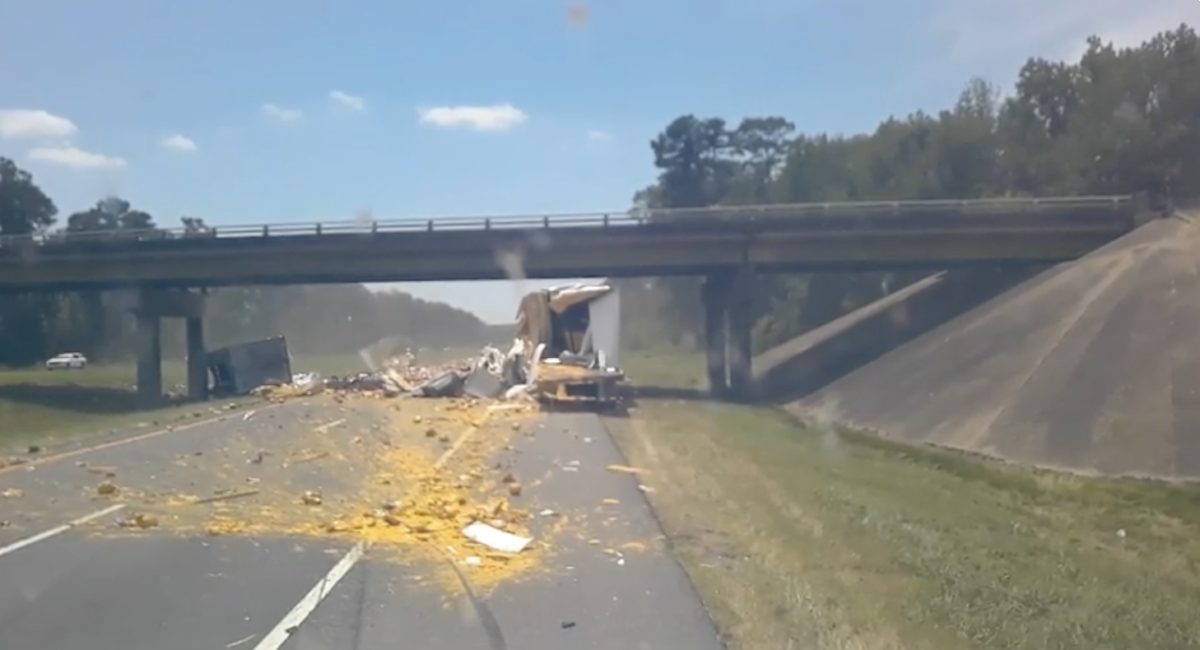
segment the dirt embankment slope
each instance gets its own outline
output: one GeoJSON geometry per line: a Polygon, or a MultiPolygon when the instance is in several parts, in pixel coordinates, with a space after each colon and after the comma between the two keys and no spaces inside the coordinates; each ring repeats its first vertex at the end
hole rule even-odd
{"type": "Polygon", "coordinates": [[[878,431],[887,436],[980,452],[1023,463],[1110,474],[1128,474],[1180,478],[1200,478],[1200,214],[1155,221],[1076,262],[1056,267],[906,344],[789,407],[795,412],[878,431]]]}

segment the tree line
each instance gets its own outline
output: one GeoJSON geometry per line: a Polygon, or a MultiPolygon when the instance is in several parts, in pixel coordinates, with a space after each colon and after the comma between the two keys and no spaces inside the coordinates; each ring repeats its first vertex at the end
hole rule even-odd
{"type": "MultiPolygon", "coordinates": [[[[1200,42],[1194,29],[1183,25],[1159,34],[1136,47],[1119,48],[1092,36],[1079,60],[1070,62],[1031,58],[1019,69],[1014,87],[1007,93],[982,78],[969,80],[954,105],[932,114],[921,110],[904,117],[887,117],[870,133],[847,135],[802,132],[784,116],[748,117],[735,125],[722,118],[685,115],[675,118],[649,144],[659,173],[656,182],[634,194],[635,208],[681,208],[725,204],[948,199],[1066,195],[1148,194],[1163,202],[1188,203],[1200,199],[1200,42]]],[[[760,352],[919,279],[910,273],[831,273],[824,274],[760,276],[756,281],[754,347],[760,352]]],[[[690,343],[703,334],[698,278],[664,278],[623,283],[632,301],[627,310],[627,340],[635,346],[690,343]]]]}
{"type": "MultiPolygon", "coordinates": [[[[422,300],[400,291],[371,291],[361,284],[316,286],[242,287],[212,290],[205,317],[207,342],[211,347],[282,334],[288,337],[290,347],[301,354],[324,355],[350,353],[386,336],[403,336],[415,345],[438,347],[484,344],[495,333],[474,314],[442,303],[422,300]]],[[[0,366],[28,366],[61,351],[79,351],[98,361],[121,361],[132,357],[136,341],[133,319],[120,292],[89,292],[0,294],[0,366]]],[[[56,203],[37,185],[31,174],[9,159],[0,157],[0,235],[54,235],[68,237],[73,233],[104,231],[146,231],[167,234],[150,214],[117,197],[105,197],[88,209],[71,214],[60,222],[56,203]]],[[[163,321],[164,353],[169,356],[183,355],[183,322],[168,318],[163,321]]],[[[201,218],[182,217],[183,236],[200,236],[210,231],[201,218]]]]}

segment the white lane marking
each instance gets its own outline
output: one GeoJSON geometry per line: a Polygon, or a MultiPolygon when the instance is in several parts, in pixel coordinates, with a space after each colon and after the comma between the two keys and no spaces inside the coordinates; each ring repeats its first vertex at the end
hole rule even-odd
{"type": "Polygon", "coordinates": [[[307,618],[362,557],[364,552],[364,544],[360,542],[345,555],[280,621],[254,648],[254,650],[277,650],[288,640],[291,635],[307,618]]]}
{"type": "MultiPolygon", "coordinates": [[[[39,466],[86,454],[143,441],[174,433],[179,433],[210,424],[222,422],[233,416],[229,414],[224,414],[178,425],[173,425],[145,433],[116,439],[66,451],[55,453],[31,459],[24,463],[8,465],[0,469],[0,474],[14,472],[19,468],[23,470],[29,470],[39,466]]],[[[263,411],[281,406],[284,403],[273,403],[262,406],[257,410],[263,411]]]]}
{"type": "Polygon", "coordinates": [[[314,430],[315,433],[324,433],[330,429],[338,426],[346,422],[346,419],[341,419],[335,420],[316,427],[314,430]]]}
{"type": "Polygon", "coordinates": [[[0,557],[62,533],[81,525],[116,512],[126,507],[125,504],[116,504],[106,508],[80,517],[60,526],[50,529],[0,548],[0,557]]]}
{"type": "Polygon", "coordinates": [[[478,427],[472,426],[465,431],[455,442],[452,447],[446,450],[433,464],[434,469],[441,469],[449,460],[478,429],[478,427]]]}
{"type": "MultiPolygon", "coordinates": [[[[290,637],[340,581],[361,559],[365,550],[365,545],[360,542],[345,555],[293,608],[252,650],[278,650],[290,637]]],[[[480,427],[471,425],[459,438],[454,445],[439,457],[434,464],[435,468],[439,468],[447,462],[480,427]]],[[[341,424],[341,420],[330,425],[341,424]]]]}

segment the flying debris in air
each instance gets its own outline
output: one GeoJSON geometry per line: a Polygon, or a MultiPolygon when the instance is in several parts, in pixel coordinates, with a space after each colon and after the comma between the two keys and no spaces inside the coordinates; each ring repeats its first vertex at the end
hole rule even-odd
{"type": "Polygon", "coordinates": [[[375,219],[372,210],[368,208],[357,210],[355,217],[355,222],[357,226],[364,227],[368,227],[375,224],[375,219]]]}
{"type": "Polygon", "coordinates": [[[580,4],[576,4],[568,6],[568,24],[572,27],[580,28],[586,25],[588,18],[588,10],[587,6],[580,4]]]}

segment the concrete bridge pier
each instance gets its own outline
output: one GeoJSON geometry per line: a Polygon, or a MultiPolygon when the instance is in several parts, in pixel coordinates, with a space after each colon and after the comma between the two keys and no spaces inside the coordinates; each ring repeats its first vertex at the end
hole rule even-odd
{"type": "Polygon", "coordinates": [[[187,317],[185,322],[186,338],[187,389],[189,399],[196,401],[201,401],[208,398],[208,369],[202,317],[187,317]]]}
{"type": "Polygon", "coordinates": [[[753,379],[751,365],[752,358],[753,298],[753,273],[746,267],[732,273],[729,283],[729,292],[726,297],[727,333],[726,347],[729,370],[729,383],[731,396],[737,399],[744,400],[751,397],[753,390],[753,379]]]}
{"type": "Polygon", "coordinates": [[[707,275],[701,287],[701,300],[704,311],[705,323],[704,327],[707,375],[710,392],[718,396],[725,396],[728,391],[727,375],[728,371],[726,354],[727,324],[725,302],[728,292],[726,284],[727,276],[714,273],[707,275]]]}
{"type": "Polygon", "coordinates": [[[137,344],[136,379],[137,400],[142,407],[151,407],[161,400],[163,388],[162,374],[161,319],[157,316],[135,311],[137,344]]]}
{"type": "Polygon", "coordinates": [[[131,309],[137,320],[137,395],[139,403],[147,408],[161,402],[163,389],[162,370],[161,318],[185,318],[186,326],[187,389],[189,398],[197,400],[207,399],[208,390],[207,362],[203,330],[203,315],[206,302],[206,293],[183,290],[159,290],[142,288],[136,291],[131,309]]]}
{"type": "Polygon", "coordinates": [[[749,267],[734,271],[721,271],[708,274],[702,286],[702,300],[705,316],[705,341],[707,373],[710,390],[714,395],[739,399],[749,398],[753,390],[753,378],[751,370],[752,288],[753,275],[749,267]]]}

